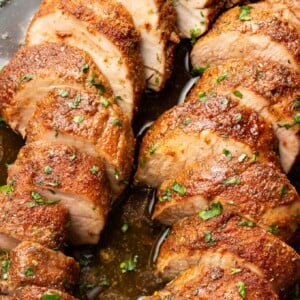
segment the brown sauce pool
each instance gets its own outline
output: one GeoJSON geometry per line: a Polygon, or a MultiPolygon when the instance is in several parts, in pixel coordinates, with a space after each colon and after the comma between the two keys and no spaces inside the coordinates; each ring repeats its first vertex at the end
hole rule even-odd
{"type": "MultiPolygon", "coordinates": [[[[80,263],[82,270],[82,276],[75,295],[80,299],[124,300],[136,299],[140,296],[150,294],[163,286],[163,282],[155,275],[153,263],[157,250],[158,241],[166,229],[150,220],[151,212],[155,199],[155,190],[143,187],[137,187],[131,184],[113,208],[98,245],[94,246],[70,247],[66,253],[75,257],[80,263]],[[125,272],[126,268],[134,270],[125,272]]],[[[160,114],[180,101],[193,82],[189,67],[188,54],[190,50],[190,45],[187,41],[181,43],[177,50],[173,75],[161,93],[145,92],[140,108],[133,123],[134,132],[137,137],[138,145],[145,130],[160,114]]],[[[18,48],[23,36],[30,18],[40,3],[38,0],[16,0],[0,1],[0,67],[6,63],[18,48]]],[[[0,127],[0,185],[5,184],[7,175],[6,171],[7,165],[13,163],[20,148],[25,142],[18,135],[10,130],[2,121],[0,127]]],[[[290,174],[291,181],[300,191],[300,167],[298,164],[290,174]]],[[[300,299],[296,289],[296,294],[290,299],[300,299]]]]}

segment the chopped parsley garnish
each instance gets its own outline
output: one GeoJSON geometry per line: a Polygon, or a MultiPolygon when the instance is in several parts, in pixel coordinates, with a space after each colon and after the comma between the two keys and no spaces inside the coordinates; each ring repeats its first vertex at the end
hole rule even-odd
{"type": "Polygon", "coordinates": [[[227,72],[224,72],[224,73],[219,76],[218,76],[216,81],[218,82],[216,83],[219,83],[226,79],[228,75],[227,76],[227,72]]]}
{"type": "Polygon", "coordinates": [[[48,164],[44,169],[44,173],[48,175],[51,174],[52,170],[52,169],[48,164]]]}
{"type": "Polygon", "coordinates": [[[69,102],[68,101],[68,106],[73,109],[77,109],[79,104],[81,100],[81,96],[79,92],[75,97],[74,100],[75,101],[69,102]]]}
{"type": "Polygon", "coordinates": [[[55,293],[48,291],[47,291],[41,296],[41,300],[59,300],[61,299],[61,295],[59,293],[55,293]]]}
{"type": "Polygon", "coordinates": [[[280,195],[281,197],[285,195],[287,191],[287,189],[286,185],[282,184],[280,187],[280,191],[279,189],[280,195]]]}
{"type": "Polygon", "coordinates": [[[20,78],[19,83],[20,84],[24,81],[31,81],[33,79],[33,75],[31,74],[25,74],[20,78]]]}
{"type": "Polygon", "coordinates": [[[59,91],[59,96],[64,97],[68,97],[69,96],[69,92],[66,90],[63,89],[59,91]]]}
{"type": "Polygon", "coordinates": [[[102,105],[106,108],[110,105],[110,103],[106,98],[102,97],[100,97],[99,103],[102,105]]]}
{"type": "Polygon", "coordinates": [[[177,193],[181,196],[184,196],[186,194],[186,190],[185,186],[181,185],[175,181],[174,181],[172,185],[172,190],[177,193]]]}
{"type": "Polygon", "coordinates": [[[239,273],[242,272],[242,269],[236,268],[232,268],[230,272],[230,275],[234,275],[239,273]]]}
{"type": "Polygon", "coordinates": [[[159,197],[159,201],[163,202],[164,201],[171,201],[172,199],[172,195],[170,190],[168,189],[166,190],[165,191],[165,192],[163,196],[159,197]]]}
{"type": "Polygon", "coordinates": [[[297,98],[294,103],[293,108],[294,109],[296,109],[300,107],[300,98],[297,98]]]}
{"type": "Polygon", "coordinates": [[[243,94],[238,90],[234,90],[233,93],[235,96],[241,99],[243,98],[243,94]]]}
{"type": "Polygon", "coordinates": [[[101,83],[99,83],[95,81],[95,77],[88,79],[88,81],[92,87],[93,86],[96,87],[100,92],[102,95],[105,91],[105,88],[103,84],[101,83]]]}
{"type": "Polygon", "coordinates": [[[201,29],[199,28],[192,28],[194,29],[190,29],[191,44],[192,43],[193,45],[196,41],[198,36],[199,37],[201,34],[201,29]]]}
{"type": "Polygon", "coordinates": [[[240,113],[236,115],[235,119],[235,123],[237,123],[241,122],[243,118],[242,113],[241,115],[240,113]]]}
{"type": "Polygon", "coordinates": [[[205,210],[203,210],[199,212],[199,216],[204,220],[207,220],[220,215],[222,214],[222,208],[223,208],[221,203],[219,202],[215,202],[217,203],[213,203],[212,202],[211,209],[205,210]]]}
{"type": "Polygon", "coordinates": [[[205,242],[211,245],[215,245],[216,241],[214,240],[213,239],[212,235],[210,231],[206,231],[204,237],[205,242]]]}
{"type": "Polygon", "coordinates": [[[133,256],[127,260],[123,261],[120,265],[121,272],[124,273],[128,272],[129,271],[134,271],[136,269],[138,261],[138,257],[139,256],[135,255],[133,256]]]}
{"type": "Polygon", "coordinates": [[[235,176],[231,177],[230,177],[223,181],[223,185],[231,185],[240,184],[241,182],[239,178],[235,176]]]}
{"type": "Polygon", "coordinates": [[[83,73],[87,73],[89,68],[89,64],[86,62],[82,65],[81,70],[83,73]]]}
{"type": "Polygon", "coordinates": [[[10,266],[9,253],[8,251],[4,250],[2,250],[1,261],[1,278],[6,281],[8,278],[10,266]]]}
{"type": "Polygon", "coordinates": [[[275,235],[278,235],[280,232],[279,226],[274,222],[268,227],[268,232],[269,232],[275,235]]]}
{"type": "Polygon", "coordinates": [[[203,73],[210,67],[208,66],[202,66],[198,67],[193,67],[192,72],[193,75],[195,76],[199,76],[203,75],[203,73]]]}
{"type": "Polygon", "coordinates": [[[125,233],[128,231],[129,227],[128,223],[124,223],[121,228],[121,230],[124,234],[125,233]]]}
{"type": "Polygon", "coordinates": [[[90,168],[90,172],[94,175],[99,171],[99,167],[95,165],[94,165],[90,168]]]}
{"type": "Polygon", "coordinates": [[[31,202],[27,205],[31,208],[35,207],[37,205],[35,204],[42,205],[54,205],[59,203],[61,201],[59,200],[51,200],[43,199],[39,193],[34,191],[30,193],[34,201],[31,202]]]}
{"type": "Polygon", "coordinates": [[[158,144],[153,144],[149,150],[150,151],[148,151],[150,155],[153,155],[159,146],[158,144]]]}
{"type": "Polygon", "coordinates": [[[14,187],[15,181],[13,180],[6,185],[0,186],[0,192],[5,193],[10,193],[14,192],[14,187]]]}
{"type": "Polygon", "coordinates": [[[113,125],[121,127],[122,125],[122,120],[118,119],[115,119],[111,122],[112,124],[113,125]]]}
{"type": "Polygon", "coordinates": [[[69,161],[71,161],[71,162],[75,160],[76,158],[76,154],[74,153],[69,156],[69,161]]]}
{"type": "Polygon", "coordinates": [[[206,92],[202,91],[201,90],[198,94],[199,101],[204,102],[206,101],[206,92]]]}
{"type": "Polygon", "coordinates": [[[29,267],[28,267],[24,270],[24,274],[27,278],[28,277],[34,276],[35,272],[33,268],[29,267]]]}
{"type": "Polygon", "coordinates": [[[227,149],[223,149],[223,153],[229,161],[230,160],[232,159],[232,153],[227,149]]]}
{"type": "Polygon", "coordinates": [[[250,12],[252,8],[253,7],[251,7],[247,5],[244,5],[240,7],[240,9],[239,20],[243,21],[247,21],[251,20],[250,12]]]}
{"type": "Polygon", "coordinates": [[[259,72],[258,75],[258,76],[259,79],[263,78],[264,75],[263,72],[259,72]]]}
{"type": "Polygon", "coordinates": [[[254,227],[255,226],[254,222],[247,220],[241,220],[238,222],[238,226],[250,227],[254,227]]]}
{"type": "Polygon", "coordinates": [[[300,113],[298,113],[294,116],[294,120],[291,124],[285,123],[287,124],[278,124],[277,126],[280,128],[284,127],[284,128],[288,129],[287,130],[300,123],[300,113]]]}
{"type": "Polygon", "coordinates": [[[239,294],[240,295],[242,299],[246,299],[246,288],[244,282],[240,281],[238,283],[237,281],[237,286],[239,294]]]}
{"type": "Polygon", "coordinates": [[[74,122],[79,125],[84,121],[84,117],[82,116],[75,116],[73,119],[74,122]]]}

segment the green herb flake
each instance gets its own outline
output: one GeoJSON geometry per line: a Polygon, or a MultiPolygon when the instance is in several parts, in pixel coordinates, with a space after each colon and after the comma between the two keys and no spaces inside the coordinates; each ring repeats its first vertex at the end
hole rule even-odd
{"type": "Polygon", "coordinates": [[[199,212],[199,216],[204,220],[207,220],[220,215],[222,214],[222,208],[223,208],[221,203],[219,202],[215,202],[217,203],[213,203],[212,202],[211,209],[205,210],[203,210],[199,212]]]}
{"type": "Polygon", "coordinates": [[[116,180],[120,180],[120,174],[119,170],[115,170],[114,175],[114,176],[116,180]]]}
{"type": "Polygon", "coordinates": [[[238,177],[234,176],[232,177],[230,177],[223,181],[223,185],[233,185],[237,184],[237,185],[241,183],[240,179],[238,177]]]}
{"type": "Polygon", "coordinates": [[[235,96],[241,99],[243,98],[243,94],[238,90],[234,90],[233,93],[235,96]]]}
{"type": "Polygon", "coordinates": [[[158,85],[160,84],[160,79],[161,78],[157,77],[155,79],[155,84],[158,85]]]}
{"type": "Polygon", "coordinates": [[[281,128],[283,127],[288,130],[289,129],[300,123],[300,113],[298,113],[294,116],[294,120],[291,124],[285,123],[287,124],[277,124],[278,127],[281,128]]]}
{"type": "Polygon", "coordinates": [[[240,7],[240,9],[239,20],[243,21],[247,21],[251,20],[250,12],[252,8],[253,7],[251,7],[247,5],[244,5],[240,7]]]}
{"type": "Polygon", "coordinates": [[[41,296],[41,300],[59,300],[61,299],[61,295],[59,293],[55,293],[48,291],[47,291],[41,296]]]}
{"type": "Polygon", "coordinates": [[[262,79],[264,75],[263,72],[259,72],[258,74],[258,78],[261,79],[262,79]]]}
{"type": "Polygon", "coordinates": [[[255,226],[254,222],[247,220],[241,220],[238,222],[238,226],[247,227],[253,227],[255,226]]]}
{"type": "Polygon", "coordinates": [[[61,201],[59,200],[51,200],[43,199],[39,193],[35,191],[32,191],[31,193],[31,197],[32,197],[34,201],[30,202],[28,206],[31,208],[35,207],[37,205],[35,204],[42,205],[54,205],[59,203],[61,201]]]}
{"type": "Polygon", "coordinates": [[[300,107],[300,98],[297,98],[294,103],[293,105],[293,109],[296,109],[300,107]]]}
{"type": "Polygon", "coordinates": [[[121,272],[124,273],[128,272],[133,271],[136,269],[138,261],[138,257],[139,256],[135,255],[133,256],[127,260],[123,261],[120,265],[121,272]]]}
{"type": "Polygon", "coordinates": [[[232,160],[232,153],[227,149],[223,149],[223,153],[229,161],[232,160]]]}
{"type": "Polygon", "coordinates": [[[218,76],[216,81],[218,82],[216,83],[219,83],[226,79],[227,79],[227,75],[228,77],[227,72],[224,72],[224,73],[219,76],[218,76]]]}
{"type": "Polygon", "coordinates": [[[115,101],[122,101],[124,99],[120,96],[115,96],[115,101]]]}
{"type": "Polygon", "coordinates": [[[177,193],[181,196],[184,196],[186,194],[186,190],[185,186],[181,185],[175,181],[174,181],[172,185],[172,190],[177,193]]]}
{"type": "Polygon", "coordinates": [[[70,102],[68,102],[68,104],[69,108],[76,109],[77,109],[79,104],[81,100],[81,94],[79,93],[75,96],[74,101],[70,102]]]}
{"type": "Polygon", "coordinates": [[[115,119],[110,123],[115,126],[122,127],[122,120],[118,119],[115,119]]]}
{"type": "Polygon", "coordinates": [[[237,281],[237,286],[239,294],[240,295],[242,299],[246,299],[246,288],[244,282],[240,281],[238,283],[237,281]]]}
{"type": "Polygon", "coordinates": [[[235,123],[238,123],[242,121],[243,117],[241,113],[240,113],[236,115],[235,119],[235,123]]]}
{"type": "Polygon", "coordinates": [[[66,90],[63,89],[59,91],[59,96],[64,97],[68,97],[69,96],[69,92],[66,90]]]}
{"type": "Polygon", "coordinates": [[[201,90],[198,94],[199,101],[201,102],[205,102],[206,100],[206,95],[207,97],[206,92],[202,91],[201,90]]]}
{"type": "Polygon", "coordinates": [[[152,155],[153,155],[159,146],[158,144],[153,144],[148,151],[149,154],[152,155]]]}
{"type": "Polygon", "coordinates": [[[275,235],[278,235],[280,232],[279,226],[274,222],[268,227],[268,232],[269,232],[275,235]]]}
{"type": "Polygon", "coordinates": [[[95,80],[95,76],[93,77],[89,79],[88,78],[88,83],[89,81],[90,85],[96,87],[100,92],[102,94],[105,92],[105,88],[103,84],[101,83],[96,82],[95,80]]]}
{"type": "Polygon", "coordinates": [[[279,192],[281,197],[285,195],[287,193],[287,189],[286,185],[282,184],[280,187],[280,188],[279,192]]]}
{"type": "Polygon", "coordinates": [[[74,122],[79,125],[84,121],[84,117],[82,116],[75,116],[73,119],[74,122]]]}
{"type": "Polygon", "coordinates": [[[194,29],[190,29],[190,31],[191,43],[194,44],[199,36],[201,35],[201,29],[199,28],[192,28],[194,29]]]}
{"type": "Polygon", "coordinates": [[[0,186],[0,192],[5,193],[10,193],[14,192],[14,187],[15,181],[13,180],[6,185],[0,186]]]}
{"type": "Polygon", "coordinates": [[[4,254],[5,255],[1,255],[1,276],[2,280],[8,280],[8,278],[10,266],[9,254],[8,252],[3,250],[4,254]]]}
{"type": "Polygon", "coordinates": [[[35,272],[33,268],[29,267],[27,267],[24,271],[24,275],[27,277],[31,277],[35,275],[35,272]]]}
{"type": "Polygon", "coordinates": [[[121,230],[124,234],[125,233],[128,231],[129,227],[128,223],[124,223],[121,228],[121,230]]]}
{"type": "Polygon", "coordinates": [[[90,169],[91,174],[95,175],[99,170],[99,167],[95,165],[93,165],[90,169]]]}
{"type": "Polygon", "coordinates": [[[101,96],[99,102],[99,103],[105,107],[106,108],[108,108],[110,104],[110,102],[105,98],[101,96]]]}
{"type": "Polygon", "coordinates": [[[213,239],[212,235],[210,231],[206,231],[204,235],[204,238],[205,242],[209,244],[210,245],[215,245],[216,242],[213,239]]]}
{"type": "Polygon", "coordinates": [[[20,78],[19,83],[20,84],[25,81],[31,81],[33,79],[33,75],[31,74],[25,74],[20,78]]]}
{"type": "Polygon", "coordinates": [[[48,164],[44,169],[44,173],[47,175],[51,174],[52,170],[52,169],[48,164]]]}
{"type": "Polygon", "coordinates": [[[69,158],[70,163],[71,162],[75,160],[76,158],[76,154],[74,153],[70,155],[69,158]]]}
{"type": "Polygon", "coordinates": [[[242,269],[236,268],[232,268],[230,272],[230,275],[234,275],[239,273],[242,272],[242,269]]]}
{"type": "Polygon", "coordinates": [[[82,65],[81,70],[83,73],[87,73],[89,69],[89,64],[86,62],[82,65]]]}
{"type": "Polygon", "coordinates": [[[192,72],[193,75],[195,76],[199,76],[203,75],[203,73],[210,67],[208,66],[202,66],[198,67],[193,67],[192,72]]]}
{"type": "Polygon", "coordinates": [[[172,195],[170,190],[168,189],[166,190],[165,191],[165,192],[163,196],[159,197],[159,201],[161,202],[166,201],[171,201],[172,199],[172,195]]]}

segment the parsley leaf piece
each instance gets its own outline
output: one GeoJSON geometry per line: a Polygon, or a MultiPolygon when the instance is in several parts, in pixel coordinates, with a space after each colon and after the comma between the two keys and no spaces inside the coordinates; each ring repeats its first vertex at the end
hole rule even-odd
{"type": "Polygon", "coordinates": [[[212,203],[211,208],[212,209],[204,210],[199,212],[199,216],[204,220],[207,220],[220,215],[222,214],[222,208],[223,208],[221,203],[219,202],[215,202],[217,203],[212,203]]]}
{"type": "Polygon", "coordinates": [[[251,20],[250,12],[252,8],[253,7],[246,5],[244,5],[240,7],[240,9],[239,20],[243,21],[247,21],[251,20]]]}
{"type": "Polygon", "coordinates": [[[181,196],[184,196],[186,194],[186,190],[185,186],[181,185],[175,181],[174,181],[172,185],[172,190],[177,193],[181,196]]]}
{"type": "Polygon", "coordinates": [[[135,255],[133,256],[127,260],[123,261],[120,265],[121,272],[124,273],[128,272],[129,271],[134,271],[136,269],[138,261],[138,257],[139,256],[135,255]]]}

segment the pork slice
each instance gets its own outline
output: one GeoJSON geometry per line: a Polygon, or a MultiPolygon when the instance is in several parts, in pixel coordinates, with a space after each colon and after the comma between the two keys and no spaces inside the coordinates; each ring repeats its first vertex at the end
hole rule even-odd
{"type": "Polygon", "coordinates": [[[134,26],[131,17],[125,8],[121,4],[116,1],[108,0],[101,1],[91,0],[87,1],[79,0],[56,0],[54,1],[44,0],[39,10],[36,14],[31,23],[26,38],[26,43],[31,44],[38,44],[44,42],[63,42],[87,51],[109,81],[115,96],[120,106],[127,116],[131,120],[140,100],[145,85],[143,64],[139,49],[140,37],[134,26]]]}
{"type": "Polygon", "coordinates": [[[222,213],[220,206],[216,204],[210,211],[203,211],[198,215],[186,218],[176,223],[172,228],[171,232],[166,239],[161,248],[157,261],[157,270],[167,279],[172,279],[177,276],[181,272],[197,264],[199,260],[205,261],[206,257],[211,260],[215,253],[227,253],[242,263],[247,263],[248,268],[254,271],[268,281],[275,293],[284,294],[300,275],[299,269],[300,259],[296,251],[283,242],[274,235],[256,226],[241,226],[241,218],[230,213],[222,213]]]}
{"type": "Polygon", "coordinates": [[[109,182],[106,177],[104,165],[102,161],[91,156],[73,147],[56,143],[40,142],[34,142],[24,146],[19,153],[15,163],[8,168],[8,182],[14,182],[14,188],[15,192],[34,191],[46,199],[54,201],[58,201],[68,209],[71,220],[69,231],[68,241],[73,245],[84,244],[94,244],[98,243],[101,232],[104,226],[111,203],[109,182]]]}
{"type": "Polygon", "coordinates": [[[215,159],[221,156],[224,149],[228,149],[235,156],[239,156],[245,154],[251,157],[256,153],[257,159],[269,161],[270,160],[278,161],[276,155],[273,150],[277,143],[274,138],[270,125],[260,118],[256,112],[241,106],[231,98],[214,94],[210,94],[203,98],[192,102],[188,102],[177,106],[164,113],[153,125],[144,138],[141,147],[139,154],[139,164],[135,178],[136,182],[139,182],[156,187],[165,180],[174,176],[185,167],[198,160],[215,159]]]}
{"type": "Polygon", "coordinates": [[[193,40],[207,32],[207,31],[224,5],[224,1],[196,1],[180,0],[176,0],[174,4],[177,12],[177,25],[180,33],[183,38],[192,38],[193,40]],[[214,2],[212,3],[208,2],[214,2]]]}
{"type": "Polygon", "coordinates": [[[248,11],[245,13],[245,7],[236,7],[229,10],[219,17],[212,29],[206,36],[198,40],[191,53],[191,62],[194,67],[208,66],[215,66],[229,59],[243,58],[249,60],[260,58],[267,60],[272,60],[277,63],[294,69],[299,72],[300,52],[300,35],[299,28],[292,22],[290,22],[286,19],[281,17],[280,13],[273,13],[273,7],[271,4],[270,9],[261,8],[254,3],[248,6],[248,11]]]}
{"type": "Polygon", "coordinates": [[[15,290],[10,299],[15,300],[24,300],[28,299],[32,300],[49,299],[70,300],[74,300],[76,299],[72,296],[62,291],[50,288],[36,286],[30,285],[32,286],[27,286],[21,287],[15,290]]]}
{"type": "Polygon", "coordinates": [[[174,52],[177,44],[180,40],[176,33],[176,10],[168,0],[149,0],[145,1],[123,0],[118,0],[128,10],[132,17],[136,28],[141,33],[141,49],[145,70],[145,75],[147,87],[156,91],[160,91],[164,86],[167,80],[170,76],[173,68],[174,52]]]}
{"type": "Polygon", "coordinates": [[[271,61],[256,60],[248,61],[241,59],[229,61],[215,67],[210,68],[204,72],[203,76],[199,80],[185,101],[190,101],[199,98],[199,93],[207,93],[214,91],[227,95],[234,95],[239,102],[248,107],[256,111],[262,117],[268,120],[272,124],[273,130],[279,141],[279,148],[281,163],[285,172],[289,172],[293,165],[297,160],[300,151],[299,124],[298,118],[300,111],[299,98],[300,100],[300,76],[290,68],[285,67],[271,61]],[[224,79],[218,83],[218,79],[224,76],[224,79]]]}
{"type": "Polygon", "coordinates": [[[251,220],[250,225],[256,225],[268,231],[272,224],[276,224],[278,230],[277,234],[280,239],[291,242],[298,226],[298,221],[296,217],[300,211],[300,197],[285,175],[272,162],[268,163],[254,162],[253,159],[243,155],[236,158],[231,156],[231,153],[224,149],[223,158],[216,159],[209,159],[195,163],[181,172],[175,177],[164,182],[160,187],[157,194],[158,200],[155,206],[153,218],[159,220],[162,224],[170,225],[184,217],[196,214],[201,210],[207,209],[213,200],[221,203],[224,209],[232,211],[249,220],[251,220]],[[183,189],[181,193],[178,192],[178,186],[183,189]]]}
{"type": "Polygon", "coordinates": [[[24,137],[27,124],[30,117],[35,109],[36,101],[48,93],[53,88],[59,88],[72,87],[86,90],[98,94],[102,93],[104,97],[112,98],[112,92],[106,79],[101,73],[87,53],[76,48],[60,44],[50,43],[33,46],[25,46],[20,49],[0,74],[0,104],[1,113],[6,122],[15,130],[21,133],[24,137]]]}
{"type": "Polygon", "coordinates": [[[37,243],[28,242],[24,241],[15,248],[10,251],[10,265],[8,274],[7,285],[8,289],[6,293],[11,294],[19,287],[34,285],[40,287],[59,290],[68,292],[72,289],[79,279],[79,264],[71,257],[66,256],[61,252],[52,250],[44,247],[37,243]]]}
{"type": "Polygon", "coordinates": [[[17,193],[13,192],[0,193],[0,208],[1,212],[0,219],[1,245],[4,249],[11,249],[21,241],[24,240],[40,243],[40,244],[50,248],[59,248],[63,247],[66,240],[67,230],[67,226],[70,220],[68,211],[65,207],[56,201],[54,202],[47,199],[37,199],[37,194],[27,191],[17,193]]]}
{"type": "Polygon", "coordinates": [[[155,292],[153,296],[142,298],[145,300],[153,300],[157,299],[166,300],[194,299],[205,300],[217,299],[232,300],[241,298],[239,287],[240,284],[244,287],[248,299],[258,300],[265,299],[279,299],[272,289],[267,281],[254,272],[247,268],[247,263],[236,261],[232,256],[225,253],[221,253],[215,252],[211,257],[207,256],[196,265],[183,272],[160,291],[155,292]]]}
{"type": "Polygon", "coordinates": [[[55,88],[44,98],[39,100],[37,109],[28,123],[27,142],[40,141],[54,142],[75,147],[90,155],[103,160],[108,177],[112,190],[114,200],[123,191],[130,176],[133,159],[134,147],[135,142],[130,124],[127,118],[117,105],[111,103],[109,99],[84,92],[82,90],[66,89],[66,95],[61,96],[61,90],[55,88]]]}

